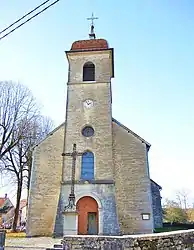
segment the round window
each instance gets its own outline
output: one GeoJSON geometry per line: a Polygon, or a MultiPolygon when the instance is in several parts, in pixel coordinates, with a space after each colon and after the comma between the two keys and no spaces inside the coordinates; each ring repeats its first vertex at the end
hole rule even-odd
{"type": "Polygon", "coordinates": [[[91,126],[87,126],[85,127],[84,127],[82,131],[82,135],[86,137],[90,137],[94,135],[94,130],[91,126]]]}

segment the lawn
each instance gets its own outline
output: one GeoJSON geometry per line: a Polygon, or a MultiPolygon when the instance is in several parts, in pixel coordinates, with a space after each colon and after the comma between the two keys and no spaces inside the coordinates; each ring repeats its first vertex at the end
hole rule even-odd
{"type": "Polygon", "coordinates": [[[173,227],[162,227],[164,228],[160,228],[154,229],[154,233],[168,232],[172,231],[183,230],[189,230],[187,228],[173,227]]]}

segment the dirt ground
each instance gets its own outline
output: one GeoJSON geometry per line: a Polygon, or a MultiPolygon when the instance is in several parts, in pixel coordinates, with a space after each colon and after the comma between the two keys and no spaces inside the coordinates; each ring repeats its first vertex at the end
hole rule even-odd
{"type": "Polygon", "coordinates": [[[37,237],[33,238],[7,238],[6,241],[5,246],[5,250],[19,250],[24,249],[28,250],[43,249],[45,250],[48,247],[53,247],[54,244],[59,244],[61,243],[61,239],[54,239],[50,237],[37,237]]]}

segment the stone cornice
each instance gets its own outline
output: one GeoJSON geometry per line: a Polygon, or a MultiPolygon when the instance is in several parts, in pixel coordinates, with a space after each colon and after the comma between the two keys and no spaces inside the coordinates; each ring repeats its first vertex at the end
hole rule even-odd
{"type": "MultiPolygon", "coordinates": [[[[92,180],[88,181],[82,180],[77,180],[76,179],[75,184],[114,184],[116,183],[112,180],[92,180]]],[[[61,181],[61,184],[64,185],[71,185],[72,181],[71,183],[71,180],[67,181],[61,181]]]]}

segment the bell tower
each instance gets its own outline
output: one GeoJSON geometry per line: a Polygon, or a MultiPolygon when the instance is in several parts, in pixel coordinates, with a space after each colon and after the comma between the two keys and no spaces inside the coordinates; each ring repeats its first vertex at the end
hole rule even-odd
{"type": "MultiPolygon", "coordinates": [[[[111,86],[111,78],[114,77],[113,58],[113,49],[109,47],[107,41],[103,39],[92,39],[88,40],[81,40],[73,43],[70,51],[66,51],[67,58],[69,63],[69,68],[67,88],[66,122],[65,131],[65,152],[68,152],[72,150],[72,146],[75,142],[79,152],[83,152],[88,151],[93,153],[94,157],[94,166],[93,181],[98,180],[112,180],[112,119],[111,86]]],[[[71,176],[70,168],[71,168],[69,160],[65,159],[63,180],[66,181],[70,180],[71,176]]],[[[87,172],[82,175],[81,162],[78,158],[76,170],[76,179],[81,180],[84,174],[87,176],[87,172]]],[[[85,176],[85,180],[90,181],[89,179],[85,176]]]]}
{"type": "Polygon", "coordinates": [[[64,221],[63,226],[63,235],[82,234],[118,234],[119,230],[116,211],[113,157],[112,108],[111,80],[114,76],[114,57],[113,48],[109,48],[108,42],[104,39],[96,39],[93,22],[94,16],[92,15],[91,29],[89,35],[89,39],[76,41],[72,44],[71,48],[66,54],[69,66],[67,88],[66,116],[63,154],[63,167],[60,204],[64,209],[64,217],[57,221],[64,221]],[[72,144],[74,149],[72,154],[72,144]]]}
{"type": "Polygon", "coordinates": [[[114,217],[117,218],[115,214],[116,209],[115,205],[114,190],[113,163],[113,157],[112,120],[112,109],[111,80],[114,75],[114,68],[113,49],[108,47],[108,42],[103,39],[96,39],[94,31],[93,20],[92,18],[91,31],[88,40],[75,41],[72,45],[70,50],[66,52],[69,65],[67,89],[66,117],[63,156],[63,165],[62,184],[63,204],[65,211],[63,233],[68,234],[100,234],[116,229],[108,223],[103,227],[104,218],[109,215],[108,209],[102,215],[100,202],[103,193],[109,200],[108,206],[113,206],[112,212],[114,217]],[[72,155],[66,152],[72,152],[72,145],[76,146],[75,156],[72,165],[72,158],[67,156],[72,155]],[[72,211],[76,211],[76,214],[69,213],[69,207],[72,211]],[[66,226],[72,224],[71,229],[66,226]],[[83,200],[79,202],[78,197],[83,200]],[[84,211],[81,207],[85,208],[84,211]]]}

